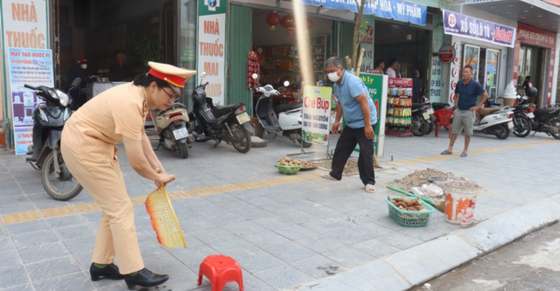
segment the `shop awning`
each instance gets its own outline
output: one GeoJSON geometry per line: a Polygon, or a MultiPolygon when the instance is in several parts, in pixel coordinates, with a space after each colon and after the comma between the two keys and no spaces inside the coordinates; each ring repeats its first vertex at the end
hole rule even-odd
{"type": "Polygon", "coordinates": [[[495,15],[514,20],[520,23],[526,24],[539,29],[556,33],[560,32],[560,7],[548,3],[544,1],[538,0],[492,0],[490,1],[470,0],[465,4],[495,15]]]}
{"type": "Polygon", "coordinates": [[[476,18],[471,16],[465,15],[452,11],[444,10],[442,9],[444,29],[444,34],[454,35],[488,42],[513,48],[515,46],[516,34],[516,28],[476,18]]]}
{"type": "MultiPolygon", "coordinates": [[[[373,15],[378,17],[416,24],[426,26],[427,10],[427,6],[400,0],[377,0],[373,4],[368,0],[366,0],[366,5],[364,9],[364,14],[369,15],[373,15]]],[[[298,0],[307,5],[321,6],[325,8],[353,12],[357,14],[358,10],[354,0],[298,0]]]]}

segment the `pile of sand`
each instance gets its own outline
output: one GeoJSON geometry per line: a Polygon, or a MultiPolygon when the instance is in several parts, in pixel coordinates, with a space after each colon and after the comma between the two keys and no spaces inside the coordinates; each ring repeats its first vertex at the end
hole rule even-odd
{"type": "Polygon", "coordinates": [[[437,186],[443,189],[444,193],[447,193],[459,191],[465,193],[474,193],[482,191],[484,189],[479,185],[470,181],[463,177],[458,177],[454,174],[450,172],[446,173],[438,170],[428,168],[425,170],[418,170],[413,173],[406,176],[402,179],[397,179],[388,184],[391,186],[406,191],[411,191],[411,187],[420,187],[424,184],[431,184],[431,177],[445,177],[448,179],[444,182],[434,182],[437,186]]]}

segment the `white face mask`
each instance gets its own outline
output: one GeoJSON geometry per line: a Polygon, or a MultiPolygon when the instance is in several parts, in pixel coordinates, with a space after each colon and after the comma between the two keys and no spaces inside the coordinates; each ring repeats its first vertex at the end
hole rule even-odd
{"type": "Polygon", "coordinates": [[[87,69],[87,64],[80,64],[80,67],[83,69],[87,69]]]}
{"type": "Polygon", "coordinates": [[[327,73],[328,79],[332,82],[337,82],[340,78],[337,73],[338,72],[327,73]]]}

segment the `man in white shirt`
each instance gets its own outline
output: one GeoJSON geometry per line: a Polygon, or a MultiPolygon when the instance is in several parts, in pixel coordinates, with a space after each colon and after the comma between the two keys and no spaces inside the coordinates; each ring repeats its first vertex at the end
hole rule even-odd
{"type": "Polygon", "coordinates": [[[389,77],[390,78],[397,78],[397,75],[396,70],[398,66],[398,63],[396,58],[392,58],[389,63],[390,64],[389,68],[386,69],[386,73],[389,77]]]}

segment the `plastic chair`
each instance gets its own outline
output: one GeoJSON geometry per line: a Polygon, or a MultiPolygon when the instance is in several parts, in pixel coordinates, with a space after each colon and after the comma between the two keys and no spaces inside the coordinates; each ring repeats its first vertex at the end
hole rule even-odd
{"type": "Polygon", "coordinates": [[[212,291],[222,291],[225,285],[230,282],[237,282],[240,291],[244,291],[242,275],[242,270],[239,264],[231,257],[222,255],[210,255],[204,259],[199,268],[198,286],[200,286],[202,282],[202,275],[206,276],[210,281],[212,286],[212,291]]]}
{"type": "Polygon", "coordinates": [[[438,137],[439,129],[442,126],[447,126],[449,129],[449,137],[451,137],[451,133],[452,129],[451,119],[454,115],[454,111],[449,109],[439,109],[441,110],[437,110],[434,112],[435,120],[435,136],[438,137]]]}

